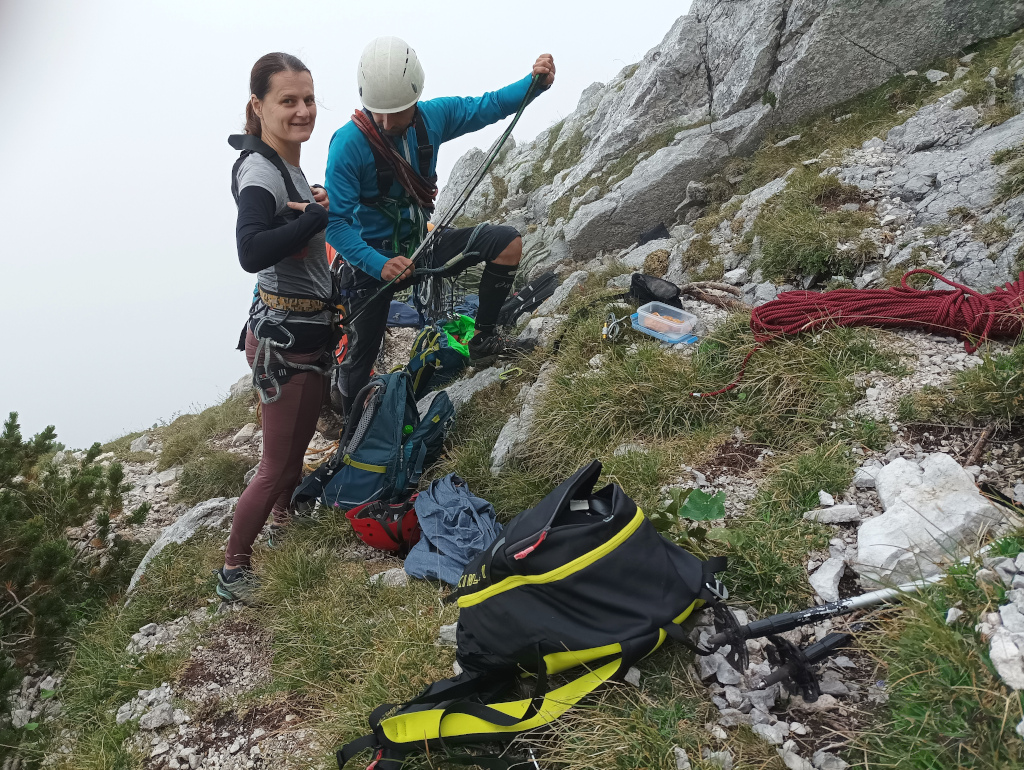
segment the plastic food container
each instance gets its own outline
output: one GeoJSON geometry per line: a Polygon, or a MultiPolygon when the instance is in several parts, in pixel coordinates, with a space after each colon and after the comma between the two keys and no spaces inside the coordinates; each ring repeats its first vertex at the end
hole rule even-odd
{"type": "Polygon", "coordinates": [[[655,332],[658,337],[669,342],[680,342],[690,335],[697,321],[696,316],[666,304],[654,301],[641,306],[637,311],[638,321],[642,331],[647,330],[655,332]]]}

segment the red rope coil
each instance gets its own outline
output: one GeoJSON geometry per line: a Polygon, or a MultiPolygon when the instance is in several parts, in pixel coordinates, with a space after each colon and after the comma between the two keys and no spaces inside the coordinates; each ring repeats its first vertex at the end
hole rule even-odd
{"type": "Polygon", "coordinates": [[[1015,280],[986,295],[950,280],[932,270],[916,269],[903,275],[900,287],[875,290],[842,289],[824,292],[798,291],[786,292],[752,311],[750,325],[758,344],[746,356],[736,379],[727,386],[713,392],[693,395],[700,396],[719,395],[735,388],[742,379],[748,362],[754,353],[775,338],[832,326],[873,326],[903,328],[956,336],[963,339],[966,352],[973,354],[985,340],[996,337],[1019,337],[1024,331],[1024,271],[1015,280]],[[908,285],[906,280],[916,274],[927,274],[954,288],[947,290],[917,290],[908,285]]]}
{"type": "MultiPolygon", "coordinates": [[[[439,192],[437,186],[420,176],[390,142],[386,140],[372,119],[363,112],[356,110],[352,116],[352,120],[372,145],[384,156],[390,158],[397,178],[402,187],[416,200],[419,205],[430,212],[434,211],[434,200],[439,192]]],[[[380,196],[388,196],[388,190],[379,190],[380,196]]]]}

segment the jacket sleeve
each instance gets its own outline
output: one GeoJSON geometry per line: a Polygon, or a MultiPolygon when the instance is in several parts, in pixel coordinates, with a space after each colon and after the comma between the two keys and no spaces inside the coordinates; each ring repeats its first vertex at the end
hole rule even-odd
{"type": "Polygon", "coordinates": [[[431,110],[441,118],[441,141],[445,142],[485,127],[515,113],[529,89],[533,74],[496,91],[486,93],[479,97],[443,97],[430,100],[431,110]]]}
{"type": "Polygon", "coordinates": [[[336,132],[330,143],[325,180],[330,206],[326,237],[327,242],[336,250],[346,262],[379,279],[387,258],[371,247],[363,240],[356,225],[355,212],[360,200],[362,165],[359,149],[355,144],[351,133],[344,127],[336,132]]]}
{"type": "Polygon", "coordinates": [[[236,224],[236,242],[240,265],[251,274],[272,266],[303,249],[312,236],[324,229],[328,219],[327,211],[318,204],[310,204],[301,215],[278,227],[273,225],[277,204],[272,193],[260,186],[253,185],[242,188],[238,198],[238,214],[236,224]]]}

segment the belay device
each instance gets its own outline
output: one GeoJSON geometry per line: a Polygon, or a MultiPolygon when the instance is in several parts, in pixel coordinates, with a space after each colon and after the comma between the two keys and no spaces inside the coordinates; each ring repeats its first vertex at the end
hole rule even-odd
{"type": "MultiPolygon", "coordinates": [[[[373,749],[373,770],[398,770],[408,754],[425,749],[444,752],[452,745],[507,745],[517,734],[552,722],[606,681],[622,678],[630,667],[659,648],[668,637],[685,639],[679,625],[699,607],[716,604],[728,594],[714,575],[725,568],[725,558],[701,560],[659,534],[637,505],[614,483],[594,491],[602,466],[595,461],[565,481],[533,508],[518,515],[506,527],[504,535],[467,565],[457,592],[460,615],[457,634],[457,659],[464,673],[432,684],[414,699],[402,705],[384,704],[369,715],[371,733],[339,749],[337,756],[340,768],[364,749],[373,749]],[[575,669],[583,672],[551,689],[548,678],[575,669]]],[[[523,762],[510,757],[473,755],[469,762],[491,768],[507,768],[523,762]]]]}

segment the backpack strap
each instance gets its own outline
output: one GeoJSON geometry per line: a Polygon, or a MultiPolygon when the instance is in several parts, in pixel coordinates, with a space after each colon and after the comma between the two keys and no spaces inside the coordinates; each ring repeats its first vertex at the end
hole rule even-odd
{"type": "Polygon", "coordinates": [[[243,153],[232,168],[232,193],[237,203],[238,194],[237,173],[241,163],[247,155],[254,153],[260,154],[274,165],[282,176],[290,202],[307,203],[307,199],[299,195],[289,171],[279,154],[259,138],[253,135],[244,134],[228,136],[228,142],[231,147],[243,153]]]}

